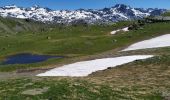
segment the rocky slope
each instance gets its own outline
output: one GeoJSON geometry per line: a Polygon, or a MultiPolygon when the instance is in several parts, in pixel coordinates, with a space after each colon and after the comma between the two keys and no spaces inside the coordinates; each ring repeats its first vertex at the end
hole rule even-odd
{"type": "Polygon", "coordinates": [[[37,6],[33,6],[29,8],[17,7],[16,5],[12,5],[1,7],[0,8],[0,16],[5,17],[9,17],[25,19],[32,19],[38,21],[46,22],[61,23],[76,23],[80,22],[93,23],[100,23],[115,22],[123,20],[130,20],[137,19],[152,15],[159,15],[166,11],[165,9],[150,8],[146,9],[140,8],[133,8],[129,6],[121,4],[118,4],[114,6],[115,7],[100,9],[96,10],[92,9],[80,9],[72,11],[66,10],[52,10],[48,8],[45,8],[37,6]]]}

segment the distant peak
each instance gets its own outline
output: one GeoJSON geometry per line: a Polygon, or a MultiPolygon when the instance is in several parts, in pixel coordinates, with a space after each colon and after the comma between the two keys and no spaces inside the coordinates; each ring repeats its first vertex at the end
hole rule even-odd
{"type": "Polygon", "coordinates": [[[34,6],[30,7],[33,11],[34,10],[41,8],[44,9],[48,11],[51,11],[51,9],[47,7],[42,7],[39,5],[32,5],[34,6]]]}
{"type": "Polygon", "coordinates": [[[32,8],[40,8],[40,6],[35,4],[35,5],[32,6],[32,8]]]}
{"type": "Polygon", "coordinates": [[[10,5],[2,7],[2,9],[0,6],[0,16],[5,17],[9,17],[25,19],[31,19],[36,21],[47,22],[58,23],[62,23],[66,24],[82,22],[93,23],[106,23],[122,21],[127,20],[139,19],[152,15],[159,15],[163,13],[165,11],[162,9],[145,9],[147,10],[140,8],[138,9],[130,7],[129,5],[122,4],[118,4],[110,8],[98,9],[90,9],[92,10],[87,9],[69,10],[52,10],[46,7],[43,7],[38,5],[34,5],[30,7],[27,7],[27,8],[14,5],[10,5]]]}
{"type": "Polygon", "coordinates": [[[117,4],[113,7],[119,8],[123,8],[122,7],[126,8],[129,7],[130,9],[130,6],[129,5],[121,4],[117,4]]]}

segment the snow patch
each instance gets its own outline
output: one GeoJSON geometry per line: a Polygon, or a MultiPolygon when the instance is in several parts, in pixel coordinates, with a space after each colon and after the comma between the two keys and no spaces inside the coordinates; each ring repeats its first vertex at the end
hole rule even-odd
{"type": "Polygon", "coordinates": [[[126,27],[124,28],[112,31],[111,34],[113,35],[117,33],[118,32],[122,31],[126,32],[130,30],[127,29],[130,27],[126,27]]]}
{"type": "Polygon", "coordinates": [[[164,35],[154,38],[147,40],[142,41],[134,44],[123,50],[121,51],[125,51],[136,50],[140,49],[155,48],[162,47],[166,47],[170,46],[170,34],[165,34],[167,35],[164,35]]]}
{"type": "Polygon", "coordinates": [[[109,67],[116,67],[116,66],[124,64],[135,61],[136,60],[144,59],[149,58],[154,56],[152,55],[135,55],[131,56],[126,56],[111,58],[95,59],[97,60],[84,61],[78,62],[71,64],[65,65],[58,68],[53,69],[44,73],[39,74],[36,76],[65,76],[76,77],[80,77],[87,76],[92,73],[100,70],[104,70],[108,68],[109,67]]]}
{"type": "Polygon", "coordinates": [[[129,27],[126,27],[121,30],[126,32],[129,31],[129,29],[128,31],[129,27]]]}

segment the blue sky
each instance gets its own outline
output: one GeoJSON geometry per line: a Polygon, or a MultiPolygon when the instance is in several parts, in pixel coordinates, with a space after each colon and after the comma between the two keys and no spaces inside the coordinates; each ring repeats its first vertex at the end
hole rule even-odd
{"type": "Polygon", "coordinates": [[[25,7],[29,7],[33,5],[39,5],[43,7],[48,7],[52,9],[59,9],[57,10],[64,9],[68,9],[70,10],[82,8],[89,9],[99,9],[101,8],[114,6],[116,4],[125,4],[129,5],[133,7],[137,7],[150,8],[165,8],[170,9],[170,0],[0,0],[0,6],[15,4],[15,5],[25,7]]]}

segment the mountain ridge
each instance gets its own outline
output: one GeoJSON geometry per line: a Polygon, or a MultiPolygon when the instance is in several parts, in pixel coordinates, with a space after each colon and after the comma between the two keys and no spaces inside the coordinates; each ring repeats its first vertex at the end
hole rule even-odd
{"type": "Polygon", "coordinates": [[[105,23],[130,20],[138,19],[153,15],[153,16],[162,14],[163,13],[167,10],[166,9],[150,8],[146,9],[142,8],[133,8],[129,6],[122,4],[117,4],[114,6],[109,8],[97,9],[85,9],[69,10],[53,10],[49,8],[45,7],[41,7],[37,5],[35,5],[31,7],[26,8],[22,7],[17,7],[16,5],[12,5],[1,7],[0,8],[0,16],[5,17],[9,17],[25,19],[31,19],[36,21],[40,21],[46,23],[46,22],[55,23],[61,23],[66,24],[78,22],[91,23],[89,24],[96,23],[105,23]]]}

